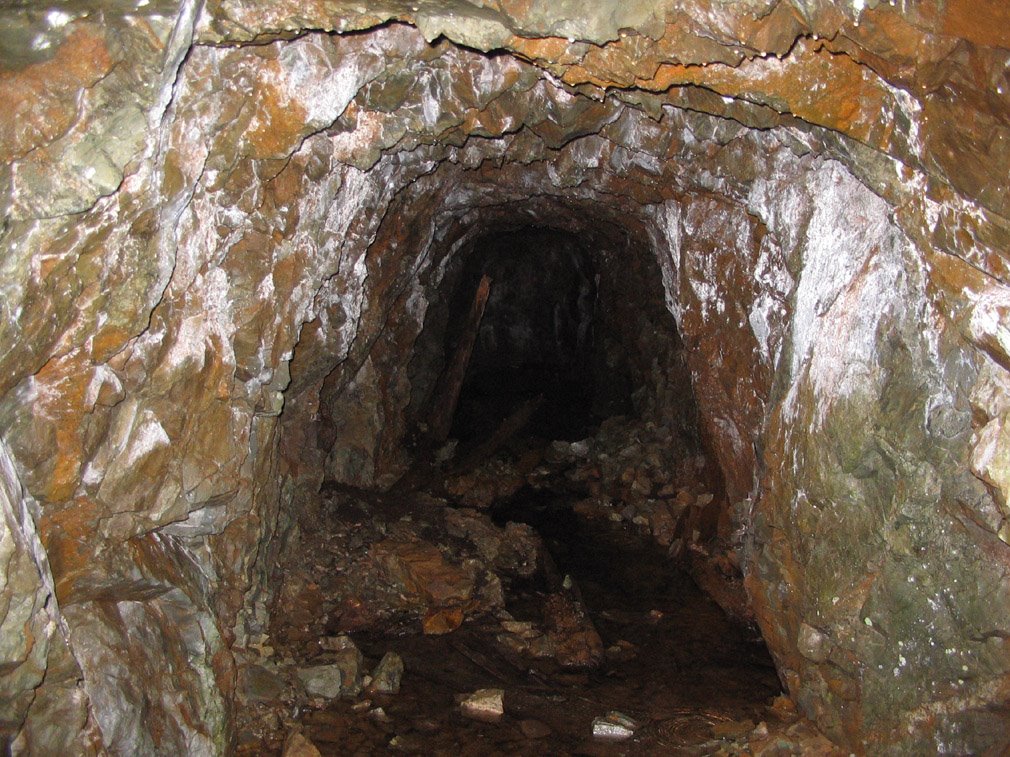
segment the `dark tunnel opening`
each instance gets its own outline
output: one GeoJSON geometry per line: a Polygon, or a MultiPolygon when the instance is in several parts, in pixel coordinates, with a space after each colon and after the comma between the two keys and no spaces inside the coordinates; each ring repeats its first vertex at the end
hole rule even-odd
{"type": "Polygon", "coordinates": [[[465,446],[499,425],[526,402],[536,404],[524,432],[535,437],[573,441],[587,436],[604,418],[632,412],[631,381],[626,354],[616,348],[605,354],[605,339],[598,322],[599,278],[590,251],[576,235],[552,229],[534,227],[478,239],[464,266],[450,302],[446,350],[450,355],[465,337],[466,316],[483,277],[489,278],[489,296],[479,325],[450,433],[465,446]]]}

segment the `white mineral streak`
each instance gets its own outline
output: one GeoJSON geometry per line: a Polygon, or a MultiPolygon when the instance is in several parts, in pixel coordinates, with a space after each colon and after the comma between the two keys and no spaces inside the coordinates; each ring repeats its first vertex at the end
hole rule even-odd
{"type": "Polygon", "coordinates": [[[377,191],[376,181],[382,181],[381,172],[376,171],[379,176],[350,167],[344,171],[341,189],[328,210],[324,226],[324,236],[326,240],[321,251],[330,261],[337,252],[337,276],[330,281],[340,286],[326,286],[321,290],[318,298],[321,309],[339,303],[346,319],[333,333],[332,340],[344,346],[337,359],[342,360],[346,355],[359,324],[364,300],[364,287],[367,271],[365,260],[365,244],[348,231],[362,208],[378,208],[386,204],[377,202],[377,191]]]}
{"type": "MultiPolygon", "coordinates": [[[[162,71],[158,97],[149,115],[149,120],[154,134],[158,133],[154,128],[161,120],[174,97],[176,83],[180,68],[191,48],[194,33],[203,5],[203,0],[183,0],[178,9],[175,22],[166,47],[165,62],[162,71]]],[[[156,141],[152,140],[149,144],[149,150],[155,146],[156,141]]]]}
{"type": "Polygon", "coordinates": [[[232,307],[227,274],[221,268],[215,268],[195,278],[194,287],[200,294],[190,309],[198,312],[182,319],[173,337],[163,365],[166,370],[173,371],[182,368],[196,372],[204,368],[207,351],[219,353],[221,361],[227,364],[234,364],[234,354],[231,344],[231,337],[236,328],[232,319],[232,307]]]}
{"type": "Polygon", "coordinates": [[[148,411],[142,424],[135,428],[131,436],[126,457],[123,463],[124,468],[135,464],[147,455],[159,448],[169,446],[171,441],[158,419],[148,411]]]}
{"type": "Polygon", "coordinates": [[[97,401],[102,388],[107,384],[111,384],[115,393],[122,392],[123,388],[122,384],[117,374],[112,369],[105,365],[99,365],[95,369],[86,391],[85,404],[89,407],[94,407],[97,401]]]}
{"type": "Polygon", "coordinates": [[[438,120],[443,102],[441,89],[437,77],[426,69],[419,75],[418,82],[422,92],[421,103],[422,120],[425,128],[429,130],[433,130],[438,120]]]}
{"type": "Polygon", "coordinates": [[[882,80],[878,80],[879,85],[885,87],[891,94],[909,126],[907,135],[909,148],[914,156],[921,158],[923,154],[923,145],[920,133],[920,124],[922,120],[922,105],[915,97],[908,92],[900,88],[891,86],[882,80]]]}
{"type": "MultiPolygon", "coordinates": [[[[719,285],[726,278],[717,268],[717,256],[713,254],[707,255],[695,255],[691,256],[691,264],[694,269],[687,277],[690,286],[699,302],[702,319],[706,322],[710,316],[710,310],[721,317],[726,311],[725,293],[719,285]]],[[[723,213],[715,212],[706,213],[699,219],[697,214],[689,211],[682,219],[683,228],[682,233],[684,238],[722,241],[730,224],[737,222],[733,234],[734,249],[744,250],[749,242],[749,228],[746,223],[740,223],[740,216],[736,213],[728,220],[723,213]]]]}
{"type": "MultiPolygon", "coordinates": [[[[970,462],[971,469],[976,476],[1001,490],[1005,497],[1010,488],[1010,426],[1006,412],[1006,398],[1001,390],[1006,383],[1010,364],[1010,289],[993,283],[978,293],[965,288],[962,294],[968,301],[975,300],[968,325],[968,333],[973,342],[987,353],[995,361],[989,364],[990,381],[979,381],[972,404],[990,416],[987,423],[976,432],[970,462]],[[992,387],[986,392],[981,392],[981,387],[992,387]],[[986,394],[994,395],[987,399],[986,394]]],[[[1004,504],[1004,514],[1008,510],[1004,504]]]]}
{"type": "Polygon", "coordinates": [[[809,174],[806,190],[817,202],[806,230],[803,269],[796,289],[793,320],[791,377],[795,382],[804,368],[808,369],[811,382],[820,397],[844,398],[850,395],[870,379],[875,361],[876,330],[881,319],[892,307],[902,275],[902,259],[898,232],[888,221],[889,206],[857,181],[839,163],[828,161],[820,164],[809,174]]]}
{"type": "Polygon", "coordinates": [[[119,456],[126,451],[131,434],[136,424],[139,409],[137,399],[131,397],[116,406],[109,432],[106,438],[106,442],[94,457],[92,463],[97,470],[104,470],[108,468],[110,460],[119,456]]]}
{"type": "MultiPolygon", "coordinates": [[[[66,638],[69,630],[57,603],[53,578],[46,551],[39,538],[36,523],[39,512],[38,505],[21,484],[15,464],[4,442],[0,438],[0,697],[5,715],[16,719],[8,724],[16,732],[20,724],[17,719],[24,717],[30,700],[22,698],[23,708],[10,699],[21,694],[20,687],[40,685],[45,675],[51,640],[58,630],[66,638]]],[[[11,753],[21,754],[27,751],[15,741],[11,753]]]]}
{"type": "Polygon", "coordinates": [[[727,418],[717,417],[713,417],[713,422],[720,429],[721,433],[720,438],[723,440],[729,440],[733,448],[735,456],[739,458],[744,455],[746,449],[749,442],[744,440],[737,425],[731,420],[727,418]]]}
{"type": "Polygon", "coordinates": [[[786,313],[785,303],[794,283],[783,262],[780,250],[772,235],[768,234],[763,238],[753,276],[759,287],[748,315],[749,323],[759,346],[762,357],[767,365],[774,366],[777,362],[781,344],[781,333],[786,313]]]}
{"type": "Polygon", "coordinates": [[[350,165],[370,148],[381,143],[381,136],[390,118],[387,114],[367,111],[358,116],[355,129],[338,133],[331,138],[334,160],[350,165]]]}
{"type": "Polygon", "coordinates": [[[608,142],[595,134],[578,140],[574,140],[565,151],[565,155],[569,156],[575,165],[583,169],[594,169],[599,167],[601,163],[601,156],[608,142]]]}
{"type": "Polygon", "coordinates": [[[775,153],[766,175],[758,176],[753,182],[746,201],[748,210],[758,216],[776,237],[785,258],[802,243],[807,218],[814,203],[811,202],[809,180],[797,180],[797,173],[809,177],[809,161],[799,162],[781,150],[775,153]]]}
{"type": "MultiPolygon", "coordinates": [[[[39,508],[37,502],[30,496],[21,483],[15,464],[6,445],[0,440],[0,526],[5,531],[0,538],[0,581],[10,578],[6,573],[10,566],[11,556],[18,543],[29,553],[34,564],[44,593],[39,608],[44,605],[47,616],[43,624],[46,630],[45,639],[35,639],[34,643],[46,642],[53,631],[50,618],[58,622],[66,630],[57,605],[54,583],[46,551],[39,538],[36,523],[39,508]]],[[[4,608],[5,615],[16,609],[19,603],[15,602],[4,608]]],[[[10,660],[0,660],[0,670],[10,660]]],[[[26,623],[22,623],[19,633],[26,631],[26,623]]],[[[21,635],[30,648],[33,642],[21,635]]]]}
{"type": "Polygon", "coordinates": [[[308,36],[283,45],[278,60],[282,66],[273,84],[306,111],[306,129],[318,129],[327,126],[339,117],[363,85],[379,74],[387,65],[381,55],[369,53],[344,55],[334,66],[329,59],[332,43],[330,37],[308,36]]]}
{"type": "Polygon", "coordinates": [[[664,245],[656,244],[654,248],[661,273],[666,307],[676,320],[678,327],[682,327],[682,311],[679,299],[679,287],[678,283],[681,248],[681,206],[676,202],[671,200],[655,207],[652,211],[664,245]]]}

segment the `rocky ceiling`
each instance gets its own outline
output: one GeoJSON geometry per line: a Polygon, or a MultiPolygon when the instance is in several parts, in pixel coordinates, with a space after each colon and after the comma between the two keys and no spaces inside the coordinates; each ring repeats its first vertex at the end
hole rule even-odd
{"type": "Polygon", "coordinates": [[[832,740],[861,753],[968,753],[1004,745],[1010,672],[1008,328],[1010,11],[1001,0],[681,0],[578,3],[538,0],[373,2],[206,0],[74,0],[46,5],[6,0],[0,34],[2,233],[0,396],[3,525],[0,541],[0,733],[21,753],[222,753],[231,749],[235,651],[261,630],[284,519],[327,479],[381,488],[404,472],[414,393],[439,368],[416,359],[458,259],[481,235],[531,226],[558,228],[590,240],[610,281],[658,278],[685,349],[640,370],[658,412],[672,412],[663,382],[689,372],[703,442],[720,469],[741,542],[749,597],[789,694],[832,740]]]}

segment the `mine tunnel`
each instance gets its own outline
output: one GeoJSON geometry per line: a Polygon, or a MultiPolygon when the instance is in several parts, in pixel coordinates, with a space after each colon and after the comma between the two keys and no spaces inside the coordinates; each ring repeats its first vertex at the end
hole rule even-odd
{"type": "Polygon", "coordinates": [[[630,406],[625,361],[615,356],[613,370],[598,376],[599,368],[607,368],[606,356],[596,349],[597,286],[588,251],[580,249],[576,237],[546,230],[525,228],[509,234],[477,240],[452,295],[448,323],[453,325],[447,350],[459,349],[478,288],[485,275],[488,280],[488,298],[480,319],[465,372],[450,435],[464,442],[477,438],[502,421],[523,402],[540,402],[529,423],[544,437],[575,440],[588,431],[595,417],[607,412],[608,401],[630,406]],[[619,369],[625,368],[624,382],[619,369]]]}
{"type": "Polygon", "coordinates": [[[564,4],[417,0],[416,4],[227,0],[24,2],[0,2],[0,507],[0,744],[5,754],[831,754],[1000,754],[1010,749],[1009,408],[1010,94],[1010,14],[1000,0],[806,0],[603,2],[574,14],[564,4]]]}
{"type": "MultiPolygon", "coordinates": [[[[727,498],[720,470],[707,459],[685,347],[665,299],[659,263],[648,241],[615,221],[588,226],[577,207],[545,207],[532,214],[519,206],[502,208],[445,261],[407,361],[398,349],[388,355],[411,388],[401,443],[411,460],[400,478],[379,489],[348,486],[344,472],[360,470],[360,457],[343,464],[321,483],[322,498],[301,513],[299,550],[279,566],[280,598],[271,609],[269,636],[310,670],[330,660],[318,644],[349,637],[370,657],[395,660],[405,670],[396,699],[386,703],[412,719],[411,732],[398,736],[383,720],[361,723],[347,703],[308,713],[302,722],[313,742],[339,746],[385,743],[392,736],[402,748],[438,751],[472,743],[490,751],[578,751],[588,722],[601,739],[630,737],[646,712],[683,712],[685,716],[652,736],[653,743],[673,749],[695,747],[707,730],[755,721],[782,687],[748,606],[728,534],[727,498]],[[477,726],[456,712],[456,698],[472,689],[508,697],[519,735],[487,728],[504,714],[473,712],[477,726]],[[564,709],[543,694],[550,689],[567,692],[564,709]],[[367,515],[388,525],[377,531],[356,522],[367,515]],[[301,558],[306,551],[317,557],[309,570],[301,558]],[[688,712],[702,700],[708,714],[688,712]],[[515,225],[524,216],[536,224],[515,225]]],[[[337,452],[363,437],[360,426],[335,430],[346,417],[347,388],[324,380],[319,423],[323,445],[337,452]]],[[[375,367],[374,382],[390,380],[375,367]]],[[[364,421],[381,434],[384,424],[364,421]]]]}
{"type": "MultiPolygon", "coordinates": [[[[301,723],[312,742],[339,749],[385,746],[392,737],[399,749],[570,752],[581,748],[587,722],[602,740],[630,737],[649,711],[684,715],[651,737],[654,745],[693,749],[713,726],[744,732],[782,688],[746,603],[738,569],[726,554],[701,557],[718,542],[727,500],[719,471],[706,462],[694,393],[675,319],[666,306],[658,263],[649,244],[615,223],[587,227],[571,209],[540,210],[534,225],[515,226],[521,208],[505,208],[447,260],[408,359],[391,352],[412,389],[402,442],[412,461],[399,479],[378,491],[346,485],[339,468],[321,483],[322,497],[301,512],[299,551],[281,563],[275,580],[281,588],[268,625],[271,642],[301,662],[303,674],[332,662],[324,645],[348,638],[369,658],[396,660],[399,690],[372,719],[358,717],[349,701],[306,713],[301,723]],[[498,730],[506,695],[519,731],[498,730]],[[396,732],[385,719],[394,709],[411,722],[406,732],[396,732]],[[541,225],[568,216],[569,228],[541,225]],[[488,701],[456,700],[479,691],[488,701]]],[[[334,384],[320,396],[322,429],[339,423],[346,390],[334,384]]],[[[323,431],[324,446],[343,447],[335,438],[360,439],[360,430],[323,431]]],[[[357,695],[372,685],[353,679],[343,693],[357,695]]]]}

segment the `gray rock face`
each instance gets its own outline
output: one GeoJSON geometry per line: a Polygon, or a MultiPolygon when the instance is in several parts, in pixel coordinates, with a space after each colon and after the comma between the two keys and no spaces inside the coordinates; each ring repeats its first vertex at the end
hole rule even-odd
{"type": "MultiPolygon", "coordinates": [[[[791,695],[830,737],[854,750],[900,753],[997,751],[1007,745],[1000,717],[1010,672],[1008,449],[1010,199],[1003,189],[1010,160],[1005,76],[1010,20],[1002,4],[928,1],[912,4],[704,0],[597,4],[436,2],[370,3],[151,2],[149,12],[3,9],[9,58],[0,77],[0,100],[11,115],[0,128],[0,247],[0,737],[30,752],[224,753],[235,686],[230,648],[263,631],[273,565],[286,544],[283,513],[305,505],[323,478],[383,488],[410,464],[402,443],[444,361],[446,295],[475,239],[518,222],[580,234],[595,251],[611,337],[623,339],[643,409],[679,424],[677,397],[694,396],[707,454],[718,463],[744,549],[749,598],[791,695]]],[[[319,679],[319,692],[348,686],[339,668],[319,679]]]]}
{"type": "Polygon", "coordinates": [[[0,442],[0,596],[0,689],[8,694],[0,699],[0,733],[4,739],[11,740],[23,722],[35,697],[35,691],[45,676],[50,646],[59,636],[58,617],[50,578],[47,582],[48,567],[39,544],[33,515],[6,447],[0,442]]]}

